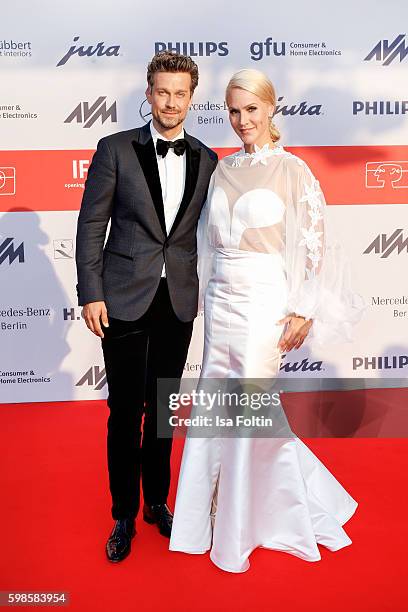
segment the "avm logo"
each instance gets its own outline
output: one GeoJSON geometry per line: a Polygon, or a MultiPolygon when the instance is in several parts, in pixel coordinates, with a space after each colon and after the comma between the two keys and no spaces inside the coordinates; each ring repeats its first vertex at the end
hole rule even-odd
{"type": "Polygon", "coordinates": [[[388,40],[383,40],[379,41],[364,59],[364,61],[369,61],[373,59],[377,61],[383,61],[382,66],[387,66],[393,62],[395,58],[399,56],[400,62],[408,55],[408,47],[405,41],[406,34],[399,34],[390,44],[388,40]]]}
{"type": "Polygon", "coordinates": [[[388,238],[386,234],[379,234],[365,250],[363,254],[368,254],[372,252],[376,254],[381,254],[381,258],[387,258],[393,251],[397,250],[398,255],[405,249],[408,253],[408,238],[404,238],[402,229],[396,229],[388,238]]]}
{"type": "Polygon", "coordinates": [[[100,117],[103,125],[109,118],[113,122],[117,123],[117,114],[116,101],[107,109],[106,96],[101,96],[92,104],[90,106],[88,102],[80,102],[68,117],[64,121],[64,123],[70,123],[75,120],[78,123],[84,123],[83,128],[90,128],[100,117]]]}
{"type": "Polygon", "coordinates": [[[13,242],[14,238],[12,237],[7,237],[0,245],[0,265],[8,258],[10,266],[17,257],[20,264],[25,262],[24,254],[24,245],[23,241],[16,249],[13,242]]]}
{"type": "MultiPolygon", "coordinates": [[[[72,45],[68,51],[61,59],[57,64],[57,67],[66,64],[69,59],[75,55],[82,57],[86,56],[89,57],[96,56],[98,57],[105,56],[109,57],[114,56],[119,56],[120,45],[114,45],[110,46],[105,49],[105,42],[101,41],[103,42],[99,42],[94,46],[91,45],[87,47],[83,45],[77,47],[76,45],[72,45]]],[[[75,36],[73,40],[75,43],[79,40],[79,36],[75,36]]]]}
{"type": "Polygon", "coordinates": [[[76,384],[75,386],[83,386],[85,383],[89,386],[94,386],[94,390],[101,390],[107,382],[105,368],[101,368],[98,366],[91,366],[87,371],[76,384]]]}

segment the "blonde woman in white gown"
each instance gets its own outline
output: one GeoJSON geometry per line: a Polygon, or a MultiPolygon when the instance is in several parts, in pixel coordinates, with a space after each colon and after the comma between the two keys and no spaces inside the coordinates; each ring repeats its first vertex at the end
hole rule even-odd
{"type": "MultiPolygon", "coordinates": [[[[235,74],[228,85],[226,97],[231,125],[243,143],[242,150],[221,160],[213,177],[206,206],[200,219],[198,239],[200,281],[204,291],[205,340],[201,379],[257,378],[272,379],[278,375],[282,353],[300,347],[310,330],[321,343],[335,337],[345,338],[356,312],[337,258],[339,254],[326,248],[324,232],[324,199],[318,183],[305,163],[276,144],[280,136],[272,121],[276,98],[273,86],[265,75],[255,70],[242,70],[235,74]]],[[[309,561],[320,560],[319,543],[334,551],[352,543],[341,526],[355,513],[357,503],[301,440],[294,435],[282,438],[226,437],[187,438],[179,478],[170,550],[198,554],[211,550],[210,558],[219,568],[231,572],[245,572],[249,567],[248,555],[257,547],[283,551],[309,561]]]]}

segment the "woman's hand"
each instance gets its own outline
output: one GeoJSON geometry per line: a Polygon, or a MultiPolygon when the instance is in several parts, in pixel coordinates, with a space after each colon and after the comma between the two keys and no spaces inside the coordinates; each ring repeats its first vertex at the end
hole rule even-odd
{"type": "Polygon", "coordinates": [[[303,317],[298,316],[294,314],[291,314],[282,319],[277,322],[277,325],[282,324],[286,325],[278,344],[278,348],[283,352],[287,353],[294,348],[299,349],[302,345],[309,332],[313,322],[312,320],[307,320],[303,317]]]}

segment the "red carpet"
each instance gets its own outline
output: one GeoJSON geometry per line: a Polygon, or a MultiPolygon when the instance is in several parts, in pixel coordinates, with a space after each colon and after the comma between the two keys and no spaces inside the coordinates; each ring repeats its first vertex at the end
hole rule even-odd
{"type": "MultiPolygon", "coordinates": [[[[251,557],[251,568],[247,573],[236,575],[225,573],[213,566],[207,556],[192,556],[167,552],[168,543],[157,530],[139,519],[131,556],[121,564],[113,566],[105,559],[104,544],[112,525],[105,458],[106,406],[103,401],[0,406],[0,437],[2,452],[0,475],[2,536],[1,540],[0,591],[66,591],[70,593],[69,611],[123,612],[138,610],[183,611],[192,610],[210,610],[342,611],[401,611],[407,607],[407,561],[408,529],[407,506],[408,441],[404,439],[313,439],[306,442],[360,504],[355,515],[345,527],[354,544],[334,554],[321,547],[322,562],[309,563],[283,553],[257,549],[251,557]]],[[[173,505],[182,444],[177,439],[173,456],[173,487],[170,501],[173,505]]]]}

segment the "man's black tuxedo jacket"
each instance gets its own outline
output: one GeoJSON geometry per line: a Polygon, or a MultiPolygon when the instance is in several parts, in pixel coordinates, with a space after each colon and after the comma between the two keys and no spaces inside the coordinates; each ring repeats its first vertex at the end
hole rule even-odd
{"type": "Polygon", "coordinates": [[[196,225],[207,194],[209,181],[217,163],[217,155],[195,138],[186,133],[186,180],[183,198],[169,235],[166,234],[164,211],[158,166],[149,124],[143,127],[117,133],[101,139],[89,170],[78,221],[76,253],[78,280],[78,305],[105,300],[109,316],[124,320],[136,320],[145,313],[152,301],[158,287],[164,262],[171,301],[176,314],[181,321],[191,321],[197,314],[198,289],[196,235],[196,225]],[[105,237],[109,219],[111,223],[108,239],[104,248],[105,237]]]}

